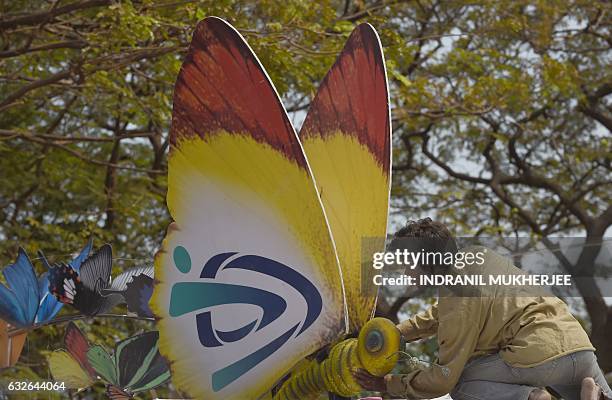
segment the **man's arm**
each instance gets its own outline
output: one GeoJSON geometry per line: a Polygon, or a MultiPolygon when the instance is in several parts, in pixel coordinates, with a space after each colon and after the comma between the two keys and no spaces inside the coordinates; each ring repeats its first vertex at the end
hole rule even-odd
{"type": "Polygon", "coordinates": [[[410,341],[429,337],[437,333],[438,327],[438,304],[436,303],[427,310],[414,316],[411,318],[397,325],[397,326],[405,340],[410,341]]]}
{"type": "Polygon", "coordinates": [[[387,392],[393,395],[415,399],[421,399],[441,396],[451,391],[458,381],[465,365],[474,352],[480,333],[482,322],[483,303],[481,298],[457,298],[456,306],[451,310],[446,310],[446,315],[440,315],[438,332],[439,350],[439,358],[438,365],[434,365],[424,370],[415,371],[404,375],[387,375],[386,380],[387,392]]]}

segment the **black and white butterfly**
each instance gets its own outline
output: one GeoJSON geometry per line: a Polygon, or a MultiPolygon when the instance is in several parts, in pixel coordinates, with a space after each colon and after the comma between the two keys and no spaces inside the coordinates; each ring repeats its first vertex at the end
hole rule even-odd
{"type": "Polygon", "coordinates": [[[58,263],[51,267],[45,257],[42,258],[49,269],[48,279],[49,283],[49,291],[62,303],[71,305],[85,315],[91,316],[106,312],[124,300],[119,294],[113,294],[103,297],[102,290],[111,288],[112,250],[110,244],[105,244],[92,254],[87,257],[78,270],[65,263],[58,263]]]}

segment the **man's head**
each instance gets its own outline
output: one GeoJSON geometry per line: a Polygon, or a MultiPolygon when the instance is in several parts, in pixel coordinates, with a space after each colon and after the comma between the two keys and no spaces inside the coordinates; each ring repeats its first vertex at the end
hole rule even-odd
{"type": "Polygon", "coordinates": [[[421,272],[430,273],[434,272],[433,268],[442,266],[441,258],[447,253],[457,253],[457,247],[455,239],[449,229],[442,223],[434,221],[430,217],[414,221],[408,221],[405,226],[395,233],[389,247],[393,251],[399,249],[422,254],[421,258],[422,262],[418,265],[421,272]]]}
{"type": "Polygon", "coordinates": [[[417,238],[441,240],[446,241],[450,240],[454,242],[454,238],[449,229],[445,225],[440,222],[434,221],[428,217],[415,221],[408,221],[404,227],[403,227],[394,234],[394,239],[399,238],[417,238]]]}

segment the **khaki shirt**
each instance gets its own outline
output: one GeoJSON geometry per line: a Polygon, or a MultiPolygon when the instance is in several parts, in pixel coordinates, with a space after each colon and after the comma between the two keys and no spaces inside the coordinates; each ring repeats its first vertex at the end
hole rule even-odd
{"type": "MultiPolygon", "coordinates": [[[[499,353],[503,360],[515,367],[533,367],[567,354],[582,350],[595,350],[586,333],[577,320],[572,316],[564,302],[552,295],[531,297],[534,291],[524,292],[516,287],[496,286],[483,289],[482,296],[466,297],[440,296],[437,303],[425,312],[417,315],[397,326],[407,340],[426,338],[436,334],[439,344],[439,359],[436,365],[404,375],[390,375],[386,377],[388,393],[395,396],[419,399],[438,397],[450,392],[458,381],[465,365],[471,358],[486,354],[499,353]]],[[[500,274],[525,274],[507,259],[487,248],[485,262],[479,268],[487,273],[500,274]]],[[[464,268],[463,273],[477,273],[478,269],[471,266],[464,268]]]]}

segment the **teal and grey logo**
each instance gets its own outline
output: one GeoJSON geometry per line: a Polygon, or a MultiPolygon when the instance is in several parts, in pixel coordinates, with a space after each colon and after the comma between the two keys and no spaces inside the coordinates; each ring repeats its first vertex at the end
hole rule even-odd
{"type": "MultiPolygon", "coordinates": [[[[200,274],[201,281],[176,283],[172,286],[169,313],[173,318],[197,311],[195,318],[198,335],[201,345],[208,348],[225,346],[243,339],[252,333],[259,331],[276,320],[287,311],[287,302],[277,294],[254,287],[219,282],[215,281],[220,271],[231,269],[241,269],[257,272],[283,282],[291,286],[301,294],[306,302],[307,309],[302,321],[288,328],[261,348],[256,349],[241,359],[213,373],[212,378],[213,391],[219,391],[230,384],[277,351],[291,338],[299,336],[315,322],[322,310],[322,298],[316,287],[306,278],[294,269],[280,262],[261,256],[249,254],[241,255],[236,252],[226,252],[214,255],[206,262],[200,274]],[[263,311],[260,317],[235,330],[227,331],[217,329],[213,326],[212,307],[228,304],[246,304],[258,306],[263,311]]],[[[191,272],[192,262],[189,253],[183,246],[176,246],[173,252],[173,258],[176,268],[183,273],[191,272]]],[[[223,312],[215,307],[214,312],[223,312]]]]}

